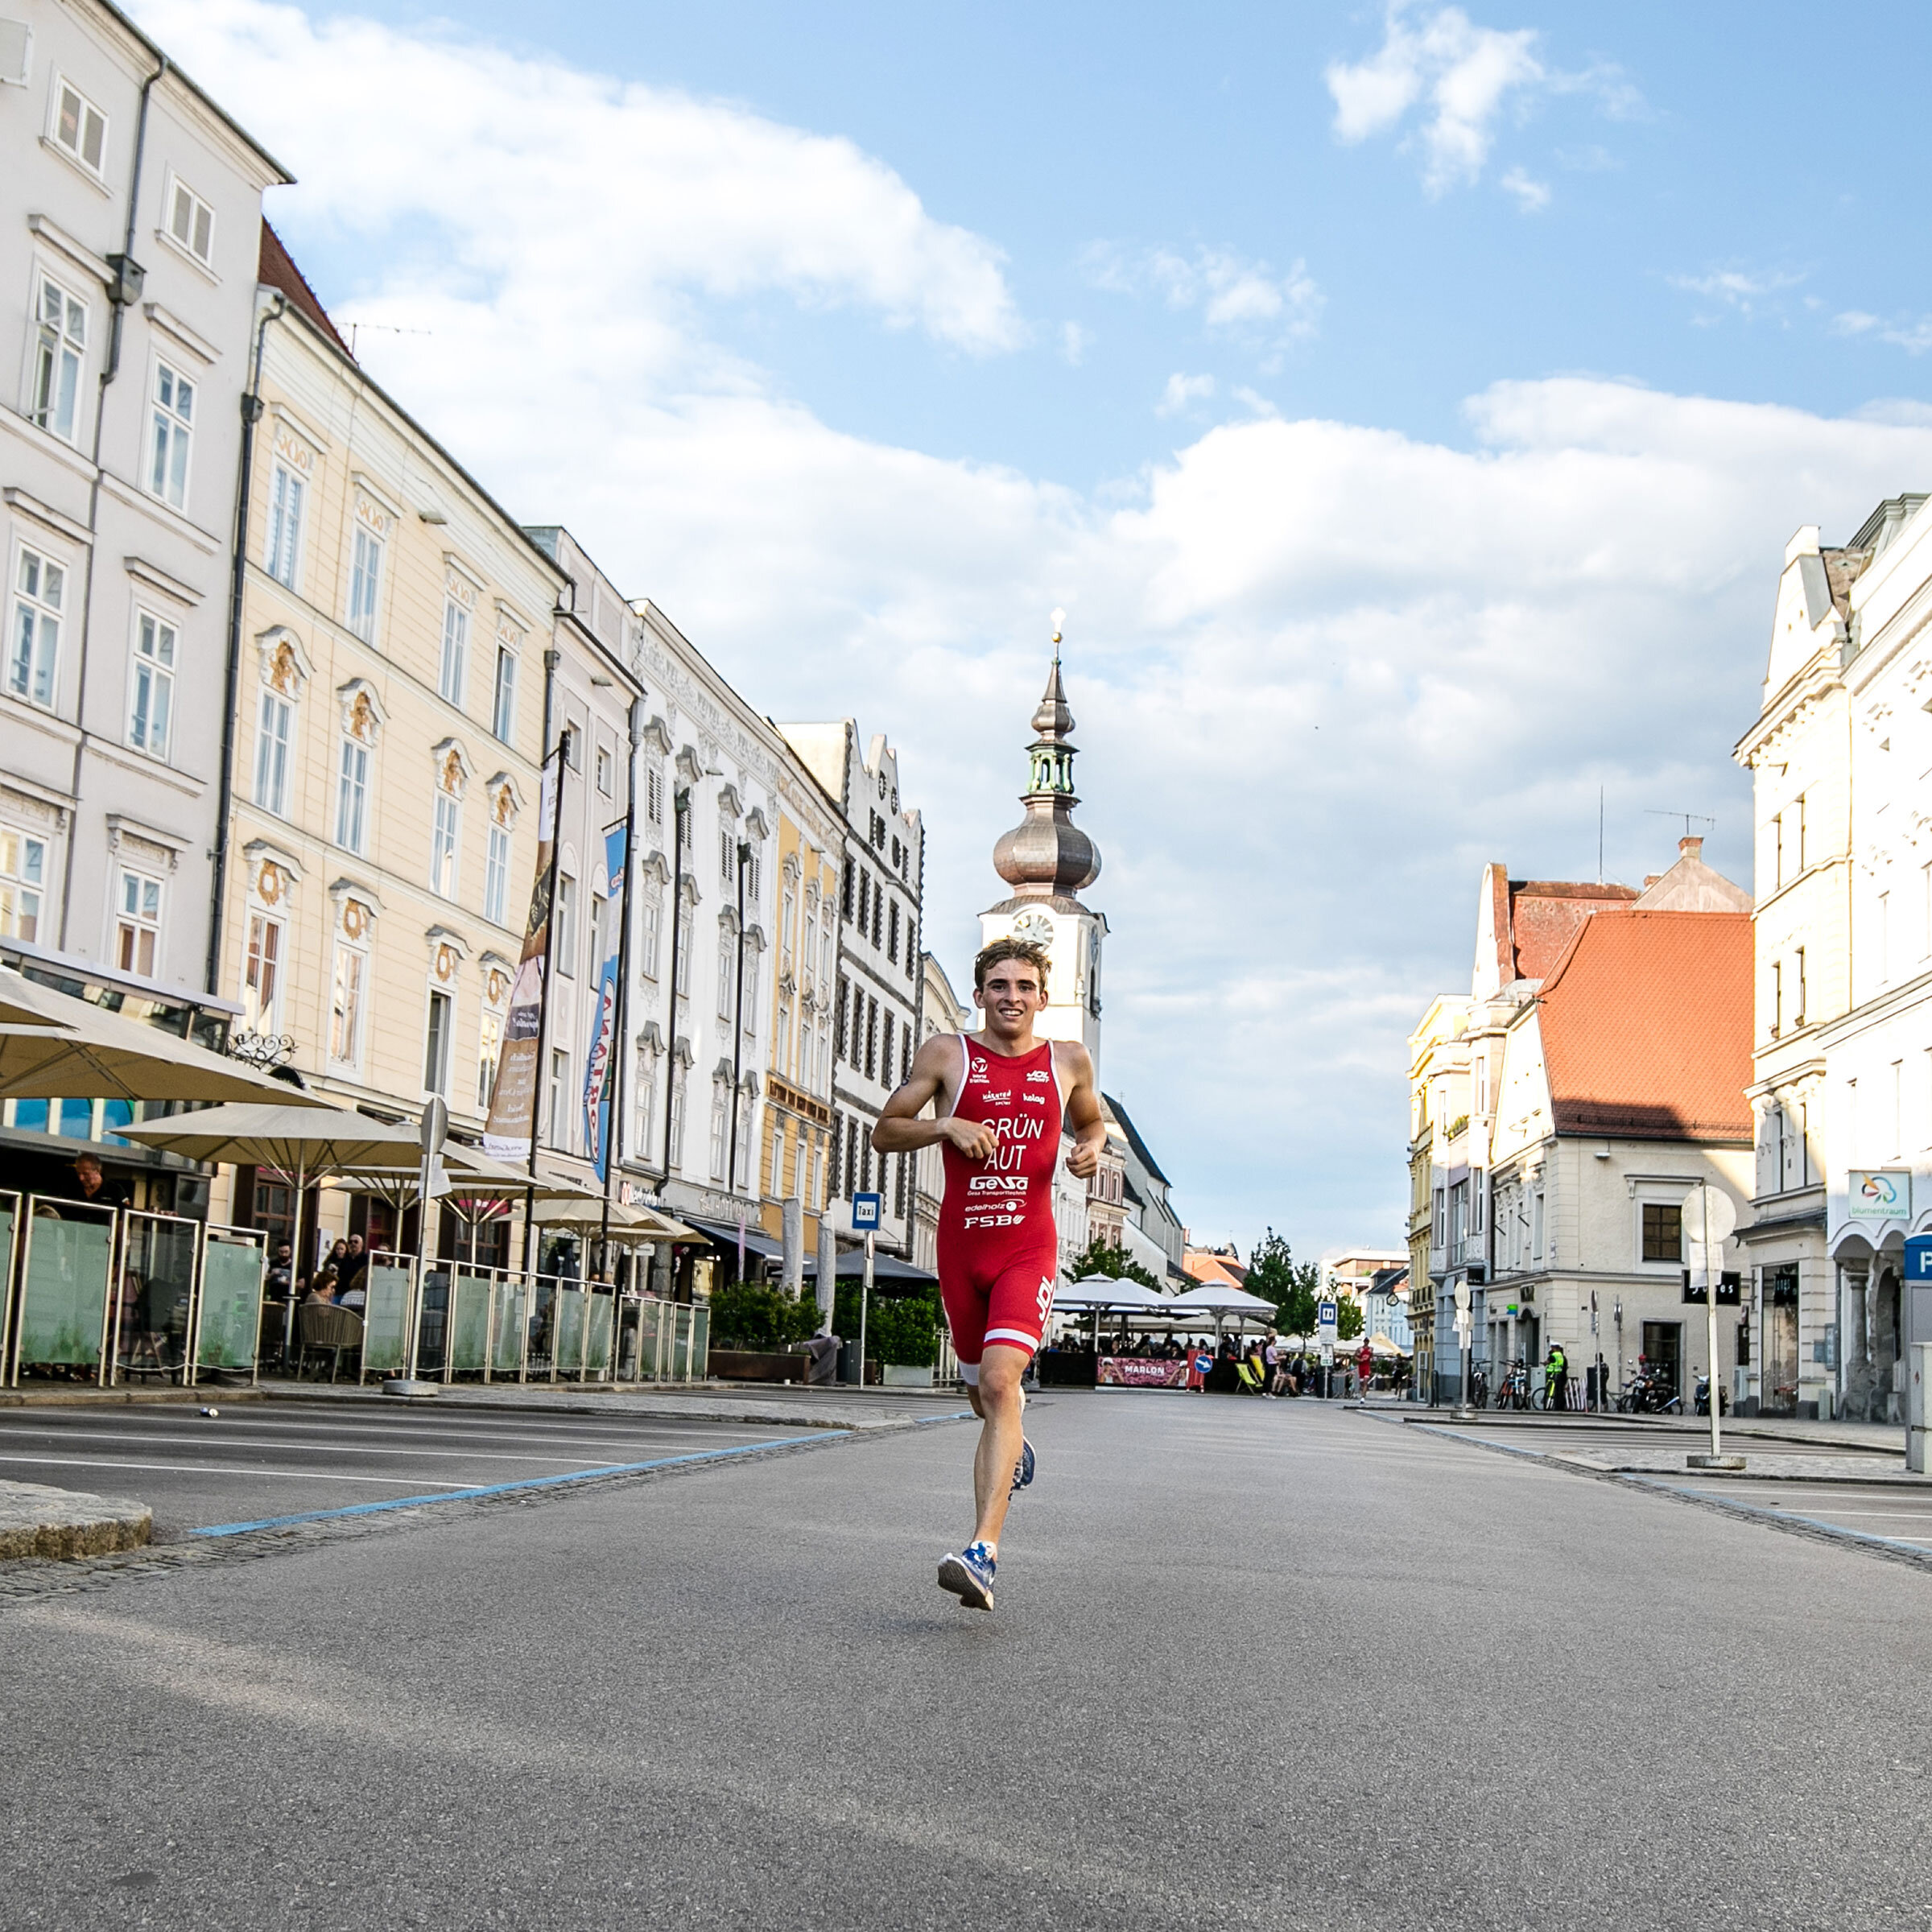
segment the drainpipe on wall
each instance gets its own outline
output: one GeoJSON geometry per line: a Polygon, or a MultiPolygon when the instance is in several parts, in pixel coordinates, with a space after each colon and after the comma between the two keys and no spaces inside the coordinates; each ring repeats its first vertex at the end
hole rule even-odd
{"type": "Polygon", "coordinates": [[[153,89],[170,70],[168,58],[162,55],[156,69],[145,80],[141,90],[122,252],[106,258],[114,278],[107,289],[112,312],[108,355],[97,382],[87,526],[89,536],[83,583],[75,715],[76,730],[70,789],[74,803],[64,856],[59,945],[66,951],[84,761],[89,737],[85,707],[98,512],[105,394],[119,373],[126,310],[140,299],[146,272],[133,257],[151,97],[153,89]]]}
{"type": "Polygon", "coordinates": [[[224,705],[216,835],[213,854],[208,943],[205,967],[205,990],[212,995],[218,993],[233,786],[233,775],[246,571],[246,555],[255,428],[265,411],[261,397],[261,374],[266,328],[287,312],[287,299],[278,293],[274,307],[262,314],[256,331],[249,388],[242,398],[242,441],[238,471],[224,690],[224,705]]]}

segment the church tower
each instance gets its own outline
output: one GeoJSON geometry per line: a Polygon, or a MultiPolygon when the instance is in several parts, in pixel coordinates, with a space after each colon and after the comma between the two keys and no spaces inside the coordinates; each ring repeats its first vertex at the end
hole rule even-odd
{"type": "Polygon", "coordinates": [[[1059,657],[1061,613],[1055,613],[1053,661],[1044,695],[1030,721],[1036,737],[1030,748],[1030,788],[1022,799],[1026,816],[996,843],[993,866],[1013,894],[981,913],[981,945],[1009,935],[1043,945],[1051,959],[1048,1005],[1036,1028],[1042,1037],[1082,1042],[1099,1066],[1100,1031],[1100,967],[1107,923],[1104,915],[1087,907],[1076,894],[1098,879],[1101,857],[1092,840],[1071,822],[1079,801],[1073,791],[1074,720],[1065,696],[1059,657]]]}

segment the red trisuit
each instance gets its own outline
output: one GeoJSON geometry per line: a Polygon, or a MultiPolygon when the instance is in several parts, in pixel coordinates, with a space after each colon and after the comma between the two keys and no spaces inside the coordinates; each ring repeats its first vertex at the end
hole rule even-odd
{"type": "Polygon", "coordinates": [[[982,1349],[991,1342],[1037,1351],[1051,1314],[1059,1257],[1051,1191],[1060,1149],[1063,1099],[1051,1041],[1011,1059],[961,1036],[957,1036],[963,1062],[953,1117],[991,1126],[998,1140],[991,1158],[976,1162],[943,1143],[945,1187],[937,1234],[937,1259],[942,1297],[964,1381],[976,1385],[982,1349]]]}

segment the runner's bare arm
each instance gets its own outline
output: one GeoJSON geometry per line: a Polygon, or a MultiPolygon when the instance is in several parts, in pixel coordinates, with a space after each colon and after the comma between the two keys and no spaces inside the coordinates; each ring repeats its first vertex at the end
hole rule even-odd
{"type": "Polygon", "coordinates": [[[873,1147],[880,1153],[908,1152],[939,1143],[949,1143],[970,1159],[985,1160],[993,1152],[997,1139],[990,1126],[951,1117],[937,1120],[919,1118],[927,1104],[944,1093],[946,1074],[957,1066],[959,1053],[956,1035],[936,1035],[920,1046],[905,1081],[886,1102],[871,1137],[873,1147]]]}
{"type": "Polygon", "coordinates": [[[1077,1178],[1089,1178],[1097,1170],[1100,1152],[1108,1137],[1090,1054],[1084,1046],[1070,1042],[1056,1045],[1055,1054],[1062,1058],[1071,1076],[1064,1112],[1067,1125],[1072,1130],[1075,1143],[1067,1161],[1068,1172],[1077,1178]]]}

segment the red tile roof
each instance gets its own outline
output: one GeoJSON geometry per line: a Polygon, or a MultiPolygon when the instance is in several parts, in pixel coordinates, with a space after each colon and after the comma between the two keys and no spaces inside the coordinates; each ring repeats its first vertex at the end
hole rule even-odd
{"type": "Polygon", "coordinates": [[[1511,956],[1505,960],[1504,984],[1515,978],[1538,980],[1546,978],[1576,933],[1593,912],[1620,908],[1638,896],[1636,889],[1614,884],[1541,881],[1509,881],[1507,941],[1511,956]]]}
{"type": "Polygon", "coordinates": [[[316,294],[266,219],[262,223],[258,266],[258,281],[279,291],[329,338],[345,356],[353,361],[353,353],[328,316],[316,294]]]}
{"type": "Polygon", "coordinates": [[[1584,922],[1544,981],[1538,1000],[1542,1045],[1558,1132],[1615,1137],[1751,1141],[1754,1123],[1744,1091],[1752,1079],[1753,945],[1752,918],[1743,914],[1624,910],[1599,911],[1584,922]]]}

